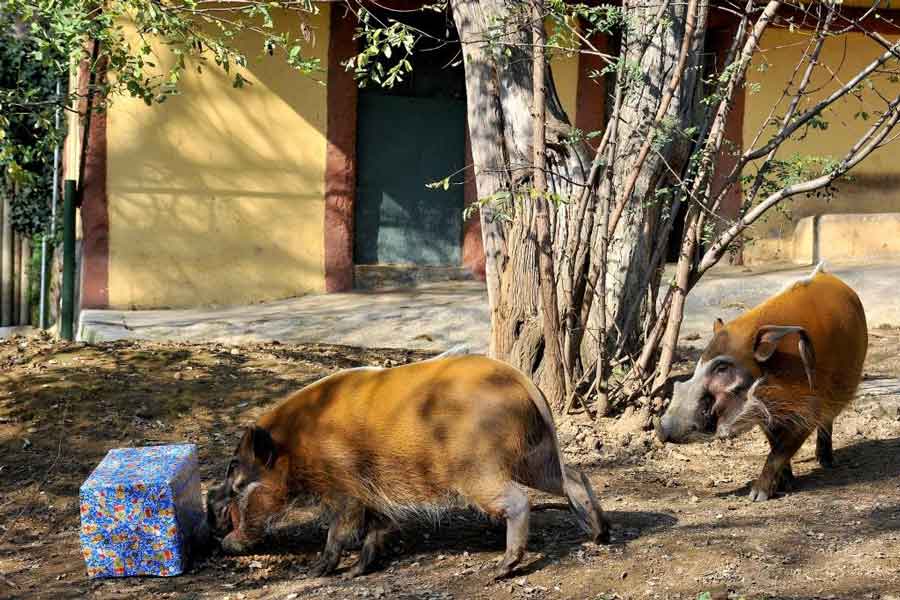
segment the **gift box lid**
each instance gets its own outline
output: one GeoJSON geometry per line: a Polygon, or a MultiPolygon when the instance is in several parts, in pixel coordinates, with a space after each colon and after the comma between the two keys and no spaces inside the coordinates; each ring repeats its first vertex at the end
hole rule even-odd
{"type": "Polygon", "coordinates": [[[178,445],[152,446],[129,448],[118,448],[110,450],[101,462],[82,485],[82,489],[107,487],[115,485],[143,484],[147,485],[158,484],[169,484],[196,466],[196,446],[192,444],[180,444],[178,445]]]}

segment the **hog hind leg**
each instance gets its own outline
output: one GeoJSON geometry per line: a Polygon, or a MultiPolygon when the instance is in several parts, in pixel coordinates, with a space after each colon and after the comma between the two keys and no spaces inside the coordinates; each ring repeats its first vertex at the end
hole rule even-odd
{"type": "Polygon", "coordinates": [[[525,555],[529,529],[530,505],[528,497],[524,490],[511,480],[501,484],[495,480],[478,482],[468,490],[465,494],[476,506],[492,518],[506,520],[506,550],[496,575],[497,579],[509,576],[525,555]]]}
{"type": "Polygon", "coordinates": [[[568,466],[561,470],[559,456],[552,437],[547,436],[529,452],[516,472],[515,480],[534,489],[566,498],[572,512],[581,528],[596,543],[608,543],[610,538],[610,527],[587,477],[579,471],[568,466]]]}

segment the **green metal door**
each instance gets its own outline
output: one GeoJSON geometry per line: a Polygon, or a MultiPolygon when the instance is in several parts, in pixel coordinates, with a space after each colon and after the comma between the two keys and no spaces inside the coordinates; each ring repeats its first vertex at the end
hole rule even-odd
{"type": "MultiPolygon", "coordinates": [[[[428,189],[425,185],[460,172],[465,165],[465,137],[466,117],[465,84],[459,44],[455,42],[428,44],[411,54],[412,70],[395,87],[384,89],[375,85],[360,89],[357,118],[357,194],[355,206],[355,263],[360,264],[398,264],[432,266],[457,266],[461,264],[463,185],[453,185],[447,190],[428,189]]],[[[434,40],[454,39],[453,23],[445,14],[426,11],[417,16],[414,26],[421,31],[432,32],[434,40]]],[[[389,59],[379,57],[385,67],[389,67],[389,59]]]]}
{"type": "Polygon", "coordinates": [[[358,111],[358,189],[355,210],[355,261],[359,264],[459,265],[461,260],[462,215],[464,199],[462,185],[452,185],[449,190],[426,189],[426,184],[444,178],[464,167],[465,145],[465,102],[448,97],[414,97],[371,93],[360,95],[358,111]]]}

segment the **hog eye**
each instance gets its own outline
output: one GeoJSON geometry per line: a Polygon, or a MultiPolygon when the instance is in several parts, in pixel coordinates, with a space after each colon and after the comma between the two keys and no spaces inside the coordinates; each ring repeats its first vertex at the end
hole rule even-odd
{"type": "Polygon", "coordinates": [[[720,362],[716,364],[713,370],[714,373],[719,374],[726,372],[730,368],[730,364],[726,362],[720,362]]]}

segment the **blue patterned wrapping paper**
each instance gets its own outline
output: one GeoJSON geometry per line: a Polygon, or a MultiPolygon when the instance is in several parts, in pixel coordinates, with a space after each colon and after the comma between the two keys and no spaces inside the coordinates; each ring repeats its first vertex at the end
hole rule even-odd
{"type": "Polygon", "coordinates": [[[93,578],[144,575],[172,576],[182,573],[186,567],[192,540],[203,524],[204,514],[201,501],[196,446],[192,444],[112,449],[81,487],[81,545],[89,576],[93,578]]]}

